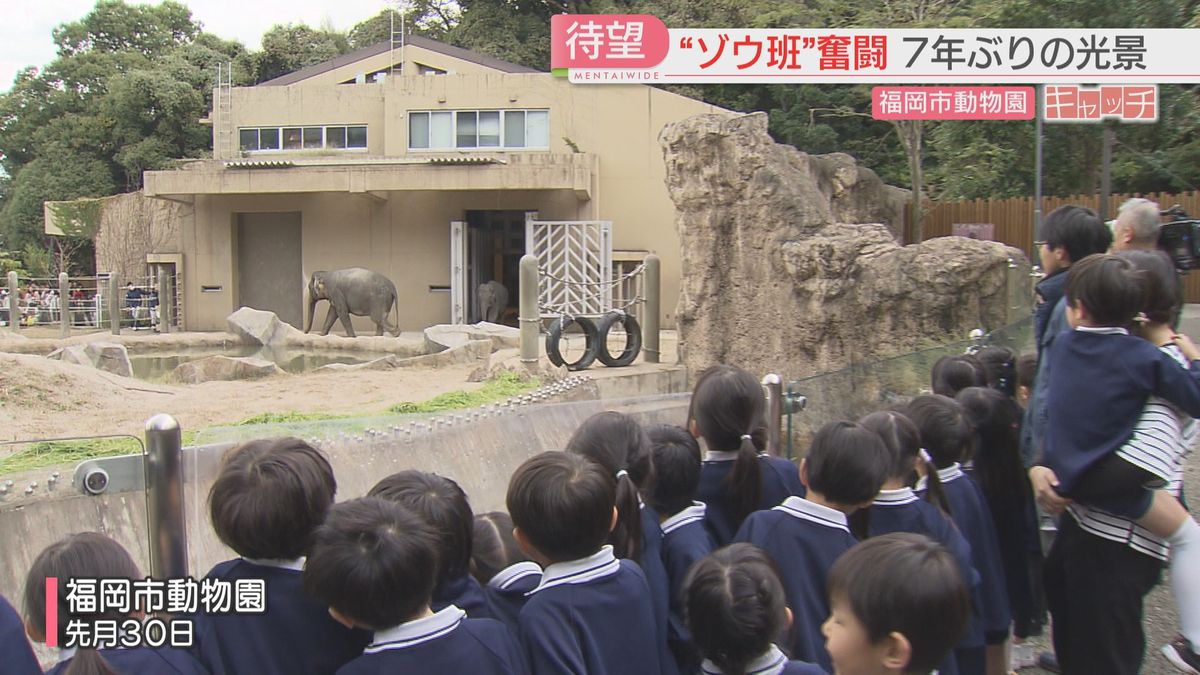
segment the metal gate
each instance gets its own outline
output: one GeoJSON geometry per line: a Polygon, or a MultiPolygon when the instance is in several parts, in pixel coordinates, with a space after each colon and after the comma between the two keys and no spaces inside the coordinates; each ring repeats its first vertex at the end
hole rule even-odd
{"type": "Polygon", "coordinates": [[[526,221],[526,253],[538,257],[540,274],[539,305],[543,313],[564,314],[575,316],[600,316],[612,308],[612,250],[611,221],[541,221],[530,219],[526,221]]]}

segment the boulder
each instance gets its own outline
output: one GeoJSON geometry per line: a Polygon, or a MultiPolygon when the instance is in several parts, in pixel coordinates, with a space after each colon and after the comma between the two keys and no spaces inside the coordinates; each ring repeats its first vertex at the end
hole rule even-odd
{"type": "Polygon", "coordinates": [[[181,364],[172,371],[172,377],[179,382],[190,384],[213,381],[257,379],[277,374],[281,372],[275,363],[261,359],[245,357],[212,356],[181,364]]]}
{"type": "Polygon", "coordinates": [[[241,339],[249,343],[266,346],[286,344],[299,338],[304,335],[301,331],[282,321],[272,312],[259,310],[247,307],[242,307],[227,317],[227,323],[231,332],[238,335],[241,339]]]}
{"type": "Polygon", "coordinates": [[[894,240],[904,191],[884,185],[879,177],[844,154],[812,156],[770,139],[765,113],[738,116],[703,115],[665,126],[659,137],[665,159],[667,188],[674,203],[683,263],[677,317],[682,361],[693,375],[715,363],[733,363],[760,375],[773,371],[790,379],[839,369],[853,362],[892,356],[935,343],[964,339],[972,328],[997,329],[1028,315],[1029,265],[1021,251],[996,243],[947,236],[904,247],[894,240]]]}
{"type": "Polygon", "coordinates": [[[519,328],[488,322],[482,321],[473,325],[469,335],[471,339],[490,339],[493,343],[493,351],[508,348],[520,348],[520,332],[519,328]]]}
{"type": "Polygon", "coordinates": [[[88,342],[84,348],[84,352],[97,369],[125,377],[132,377],[132,368],[126,347],[122,344],[109,342],[88,342]]]}
{"type": "Polygon", "coordinates": [[[471,326],[464,324],[442,324],[428,327],[423,331],[426,344],[426,351],[430,354],[461,346],[467,343],[470,339],[471,326]]]}
{"type": "Polygon", "coordinates": [[[489,365],[492,344],[491,340],[471,340],[436,353],[404,358],[394,355],[359,364],[329,364],[319,367],[318,370],[352,371],[357,370],[386,370],[413,367],[440,367],[469,364],[481,362],[485,368],[489,365]]]}

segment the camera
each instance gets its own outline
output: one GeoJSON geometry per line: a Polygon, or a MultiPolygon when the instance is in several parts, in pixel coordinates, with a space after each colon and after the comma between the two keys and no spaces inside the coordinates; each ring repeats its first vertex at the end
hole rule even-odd
{"type": "Polygon", "coordinates": [[[88,470],[85,475],[83,481],[83,487],[89,494],[96,495],[103,494],[107,489],[109,485],[109,477],[107,472],[103,468],[95,467],[88,470]]]}
{"type": "Polygon", "coordinates": [[[1200,266],[1200,221],[1191,218],[1184,210],[1178,204],[1160,212],[1160,216],[1171,219],[1160,226],[1157,244],[1173,261],[1178,272],[1184,274],[1200,266]]]}

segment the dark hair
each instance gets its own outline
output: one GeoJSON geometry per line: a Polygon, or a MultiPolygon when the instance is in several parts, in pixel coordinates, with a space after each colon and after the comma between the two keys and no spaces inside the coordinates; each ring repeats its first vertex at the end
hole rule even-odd
{"type": "Polygon", "coordinates": [[[448,581],[464,577],[469,573],[472,551],[473,514],[465,493],[454,480],[436,474],[415,470],[405,470],[386,477],[370,489],[367,496],[381,498],[404,505],[420,516],[437,533],[439,566],[437,581],[439,587],[448,581]]]}
{"type": "Polygon", "coordinates": [[[1049,248],[1064,248],[1072,264],[1077,263],[1089,255],[1106,252],[1112,244],[1113,234],[1095,212],[1088,208],[1072,205],[1064,205],[1047,214],[1042,223],[1039,239],[1044,240],[1049,248]]]}
{"type": "Polygon", "coordinates": [[[923,446],[931,456],[937,469],[946,468],[957,462],[964,461],[969,458],[974,438],[974,431],[960,405],[950,398],[939,395],[921,395],[914,398],[900,410],[918,427],[923,446]]]}
{"type": "Polygon", "coordinates": [[[1017,385],[1032,389],[1035,383],[1038,360],[1038,356],[1036,352],[1027,352],[1021,354],[1016,361],[1016,371],[1017,385]]]}
{"type": "Polygon", "coordinates": [[[762,497],[762,477],[754,435],[765,429],[765,397],[761,384],[753,375],[743,369],[728,365],[716,365],[701,373],[694,388],[689,409],[688,421],[694,421],[700,435],[705,441],[710,451],[737,451],[737,458],[724,486],[729,495],[733,513],[739,523],[748,515],[759,508],[762,497]]]}
{"type": "Polygon", "coordinates": [[[872,538],[856,545],[838,559],[829,572],[828,585],[831,604],[846,605],[866,631],[869,640],[875,645],[894,631],[902,634],[911,646],[911,655],[905,673],[928,673],[938,666],[961,637],[971,614],[970,597],[956,561],[946,549],[924,535],[909,533],[892,533],[872,538]]]}
{"type": "Polygon", "coordinates": [[[521,550],[513,535],[513,521],[506,512],[494,511],[475,516],[473,528],[471,573],[479,583],[485,585],[497,574],[513,564],[529,560],[528,556],[521,550]]]}
{"type": "Polygon", "coordinates": [[[1066,297],[1068,306],[1086,308],[1092,322],[1100,326],[1128,326],[1145,305],[1146,285],[1143,279],[1144,275],[1127,259],[1113,255],[1096,254],[1085,258],[1072,266],[1066,284],[1066,297]]]}
{"type": "Polygon", "coordinates": [[[616,481],[616,503],[618,510],[618,521],[609,538],[617,557],[640,560],[643,543],[643,536],[639,496],[639,485],[644,489],[653,487],[654,473],[649,440],[639,424],[630,416],[614,411],[606,411],[591,416],[573,433],[566,446],[567,452],[582,456],[594,462],[613,475],[616,481]]]}
{"type": "MultiPolygon", "coordinates": [[[[34,560],[27,573],[24,594],[25,621],[44,630],[46,623],[46,577],[57,577],[60,585],[57,597],[57,632],[65,636],[67,625],[74,619],[123,621],[128,615],[110,609],[103,614],[75,615],[70,612],[65,585],[70,578],[101,578],[141,580],[142,574],[126,549],[119,543],[105,535],[95,532],[84,532],[67,536],[43,549],[34,560]]],[[[96,649],[79,649],[63,672],[70,675],[112,675],[116,673],[96,649]]]]}
{"type": "Polygon", "coordinates": [[[506,497],[506,505],[514,523],[537,551],[553,562],[575,560],[595,554],[607,541],[611,526],[616,492],[616,478],[597,464],[580,456],[563,452],[549,451],[536,455],[525,462],[512,474],[506,497]]]}
{"type": "Polygon", "coordinates": [[[1016,362],[1015,352],[1007,347],[990,345],[982,348],[973,355],[983,365],[986,378],[986,385],[1011,397],[1015,396],[1017,383],[1016,362]]]}
{"type": "MultiPolygon", "coordinates": [[[[869,414],[858,421],[863,427],[878,434],[882,439],[891,459],[889,478],[901,478],[910,488],[916,484],[915,462],[925,462],[920,456],[921,443],[920,432],[914,423],[900,411],[881,411],[869,414]]],[[[926,500],[932,503],[944,512],[949,513],[949,507],[937,473],[936,467],[926,463],[927,475],[927,489],[925,493],[926,500]]]]}
{"type": "Polygon", "coordinates": [[[726,675],[744,675],[747,665],[768,650],[787,628],[786,595],[774,563],[763,550],[750,543],[737,543],[717,550],[693,564],[685,578],[681,592],[687,626],[700,653],[719,667],[726,675]]]}
{"type": "Polygon", "coordinates": [[[854,422],[836,421],[826,424],[818,430],[805,457],[805,463],[808,488],[836,504],[849,506],[872,502],[887,477],[892,463],[888,451],[879,435],[854,422]]]}
{"type": "Polygon", "coordinates": [[[1128,250],[1117,253],[1118,257],[1126,259],[1141,272],[1145,291],[1145,299],[1141,310],[1150,322],[1161,324],[1170,324],[1174,322],[1182,303],[1180,282],[1173,262],[1161,250],[1128,250]]]}
{"type": "Polygon", "coordinates": [[[411,620],[429,607],[437,578],[438,562],[438,535],[422,516],[402,504],[380,498],[364,497],[332,506],[325,522],[317,531],[302,574],[304,589],[308,594],[350,618],[374,630],[390,628],[411,620]]]}
{"type": "Polygon", "coordinates": [[[968,388],[959,393],[957,400],[976,430],[978,442],[974,454],[974,472],[983,492],[993,509],[1017,513],[1032,501],[1032,490],[1019,453],[1021,410],[1014,400],[995,390],[984,388],[968,388]]]}
{"type": "Polygon", "coordinates": [[[647,430],[652,446],[653,459],[656,469],[656,482],[649,501],[652,507],[662,516],[671,516],[690,506],[695,499],[701,472],[701,456],[698,442],[689,432],[681,427],[672,425],[658,425],[647,430]]]}
{"type": "Polygon", "coordinates": [[[296,559],[307,551],[314,531],[323,521],[336,493],[336,482],[330,463],[320,451],[298,438],[285,437],[250,441],[228,451],[209,493],[209,507],[212,524],[219,539],[243,557],[270,559],[296,559]]]}
{"type": "Polygon", "coordinates": [[[939,358],[935,363],[931,371],[931,379],[932,389],[934,393],[953,397],[961,389],[971,386],[984,386],[986,382],[986,372],[982,363],[975,356],[965,355],[951,355],[939,358]]]}

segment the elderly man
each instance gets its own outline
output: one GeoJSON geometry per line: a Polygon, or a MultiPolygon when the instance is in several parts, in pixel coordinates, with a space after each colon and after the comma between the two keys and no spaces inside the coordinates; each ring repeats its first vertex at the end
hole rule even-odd
{"type": "Polygon", "coordinates": [[[1152,201],[1140,198],[1132,198],[1123,203],[1119,208],[1113,231],[1114,238],[1111,249],[1115,252],[1125,250],[1156,250],[1161,221],[1159,205],[1152,201]]]}

